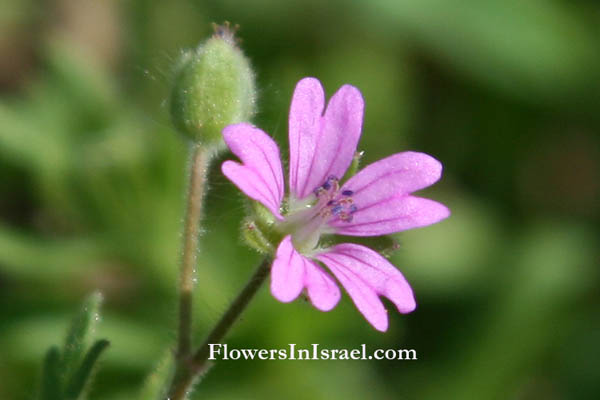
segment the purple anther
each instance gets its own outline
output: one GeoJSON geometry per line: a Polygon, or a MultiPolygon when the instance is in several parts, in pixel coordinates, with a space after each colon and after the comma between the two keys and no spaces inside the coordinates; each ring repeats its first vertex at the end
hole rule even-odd
{"type": "Polygon", "coordinates": [[[350,196],[353,195],[354,192],[351,190],[344,190],[343,192],[342,190],[342,195],[346,196],[350,196]]]}
{"type": "Polygon", "coordinates": [[[342,211],[342,207],[341,205],[337,205],[333,207],[331,211],[333,215],[337,215],[342,211]]]}
{"type": "Polygon", "coordinates": [[[349,208],[349,210],[351,214],[356,212],[357,210],[357,206],[354,204],[352,204],[349,208]]]}

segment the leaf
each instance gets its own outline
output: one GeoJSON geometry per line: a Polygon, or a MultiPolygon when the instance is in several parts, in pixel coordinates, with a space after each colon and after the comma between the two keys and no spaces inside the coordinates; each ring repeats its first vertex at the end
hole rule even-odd
{"type": "Polygon", "coordinates": [[[79,279],[83,266],[88,265],[104,255],[98,240],[87,238],[72,238],[50,239],[32,235],[0,224],[0,269],[2,273],[17,279],[22,279],[31,282],[55,282],[60,279],[67,280],[79,279]]]}
{"type": "Polygon", "coordinates": [[[166,396],[167,383],[170,382],[174,372],[173,353],[169,349],[162,357],[154,370],[146,379],[138,398],[141,400],[161,400],[166,396]]]}
{"type": "Polygon", "coordinates": [[[73,320],[65,341],[63,356],[61,362],[61,369],[66,377],[71,376],[77,367],[90,340],[96,324],[99,319],[99,310],[102,300],[102,296],[99,292],[95,292],[86,299],[80,312],[73,320]]]}
{"type": "Polygon", "coordinates": [[[79,368],[68,382],[65,392],[65,400],[75,400],[80,398],[90,379],[95,366],[101,354],[107,349],[110,344],[108,340],[102,339],[95,342],[85,356],[79,368]]]}
{"type": "Polygon", "coordinates": [[[61,391],[60,360],[60,352],[57,346],[53,346],[47,352],[44,361],[40,394],[40,400],[62,400],[61,391]]]}
{"type": "Polygon", "coordinates": [[[548,1],[493,0],[485,1],[470,0],[458,2],[439,0],[374,0],[366,3],[366,17],[372,26],[388,35],[400,31],[450,67],[495,89],[533,101],[561,100],[568,95],[575,95],[588,86],[595,87],[597,76],[595,67],[598,62],[598,54],[591,24],[582,23],[568,2],[548,1]]]}

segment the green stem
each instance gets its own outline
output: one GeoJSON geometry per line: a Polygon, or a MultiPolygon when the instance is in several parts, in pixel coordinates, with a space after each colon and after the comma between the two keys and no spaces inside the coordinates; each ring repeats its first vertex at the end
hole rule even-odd
{"type": "Polygon", "coordinates": [[[206,176],[211,153],[199,145],[195,145],[191,148],[193,153],[188,191],[188,201],[185,221],[183,251],[181,265],[180,280],[179,321],[177,354],[177,360],[187,359],[191,352],[192,308],[192,295],[194,283],[194,271],[198,249],[198,239],[200,228],[200,220],[202,216],[203,200],[206,189],[206,176]]]}
{"type": "Polygon", "coordinates": [[[222,342],[230,329],[248,305],[260,288],[268,276],[271,260],[267,258],[261,263],[243,289],[230,306],[193,356],[177,364],[174,378],[171,385],[167,399],[172,400],[184,400],[190,391],[192,386],[202,374],[206,372],[210,366],[208,362],[210,345],[222,342]]]}

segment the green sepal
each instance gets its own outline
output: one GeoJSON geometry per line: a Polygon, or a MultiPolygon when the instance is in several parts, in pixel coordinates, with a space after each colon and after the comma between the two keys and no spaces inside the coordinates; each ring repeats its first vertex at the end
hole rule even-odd
{"type": "Polygon", "coordinates": [[[39,400],[62,400],[62,382],[60,370],[60,349],[56,346],[52,346],[47,352],[44,360],[39,400]]]}
{"type": "Polygon", "coordinates": [[[357,151],[354,155],[350,166],[347,171],[342,180],[344,182],[353,177],[359,170],[361,161],[364,154],[364,152],[362,151],[357,151]]]}
{"type": "Polygon", "coordinates": [[[65,340],[62,358],[60,363],[63,376],[68,379],[78,367],[85,351],[91,340],[94,330],[99,319],[99,311],[103,299],[101,293],[94,291],[85,301],[80,311],[73,319],[65,340]]]}
{"type": "Polygon", "coordinates": [[[269,210],[260,203],[255,201],[251,201],[246,204],[248,204],[247,211],[249,215],[242,223],[242,237],[245,243],[262,254],[268,255],[272,255],[283,238],[283,234],[277,229],[277,220],[269,210]]]}
{"type": "Polygon", "coordinates": [[[241,227],[242,233],[242,238],[246,244],[255,250],[262,254],[273,254],[275,249],[273,245],[267,238],[256,222],[251,218],[246,218],[243,222],[241,227]]]}
{"type": "Polygon", "coordinates": [[[96,364],[101,354],[107,349],[110,344],[108,340],[100,339],[94,343],[86,354],[77,371],[73,375],[66,386],[64,400],[77,400],[81,398],[84,390],[88,385],[96,364]]]}

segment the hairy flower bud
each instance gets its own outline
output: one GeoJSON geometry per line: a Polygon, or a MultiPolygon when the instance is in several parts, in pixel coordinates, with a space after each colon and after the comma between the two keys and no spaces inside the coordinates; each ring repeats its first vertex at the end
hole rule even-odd
{"type": "Polygon", "coordinates": [[[234,33],[227,25],[215,27],[215,34],[195,50],[183,53],[176,67],[171,96],[171,117],[176,128],[196,142],[207,146],[222,147],[223,142],[221,131],[227,125],[240,122],[248,121],[254,113],[255,105],[255,89],[254,74],[247,59],[235,43],[234,33]]]}

